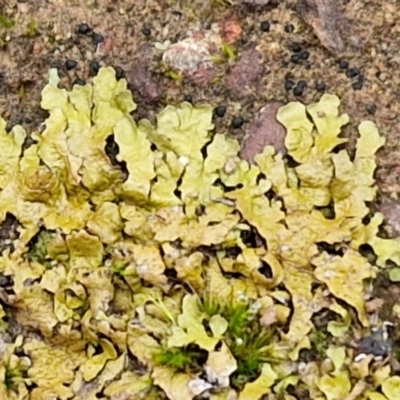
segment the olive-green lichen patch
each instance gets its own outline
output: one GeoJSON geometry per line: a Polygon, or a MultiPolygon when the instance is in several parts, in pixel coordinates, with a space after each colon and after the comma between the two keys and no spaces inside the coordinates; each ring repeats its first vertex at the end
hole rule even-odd
{"type": "Polygon", "coordinates": [[[347,141],[339,134],[350,117],[339,113],[339,98],[325,94],[317,104],[290,103],[279,110],[278,119],[287,129],[286,145],[290,161],[267,146],[251,166],[239,157],[239,142],[220,133],[213,133],[212,110],[210,106],[169,106],[160,112],[154,125],[146,120],[135,122],[129,113],[136,108],[124,79],[117,81],[112,68],[102,68],[93,83],[67,90],[58,88],[58,75],[51,71],[49,84],[43,89],[41,106],[50,113],[42,132],[33,134],[34,143],[28,148],[22,147],[27,133],[18,125],[7,134],[4,121],[0,118],[0,220],[11,214],[20,222],[19,237],[0,257],[2,333],[18,323],[21,335],[4,339],[0,347],[0,399],[109,399],[134,398],[184,400],[204,398],[253,400],[262,398],[292,400],[301,395],[317,400],[362,399],[396,400],[400,383],[388,363],[375,364],[371,355],[357,360],[353,349],[345,345],[351,337],[367,335],[372,321],[365,304],[365,287],[388,261],[400,264],[399,239],[385,239],[377,235],[383,216],[371,213],[368,204],[375,199],[375,152],[385,143],[372,122],[361,122],[355,157],[337,147],[347,141]],[[377,266],[370,263],[360,252],[362,245],[369,245],[376,254],[377,266]],[[112,161],[105,145],[113,139],[120,150],[112,161]],[[326,315],[324,328],[315,325],[316,317],[326,315]],[[304,350],[316,353],[314,359],[303,358],[304,350]]]}

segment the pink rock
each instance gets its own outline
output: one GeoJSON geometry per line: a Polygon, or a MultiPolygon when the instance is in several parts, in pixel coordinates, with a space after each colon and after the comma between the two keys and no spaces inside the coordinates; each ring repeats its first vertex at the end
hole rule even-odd
{"type": "Polygon", "coordinates": [[[266,5],[270,3],[270,0],[242,0],[243,3],[251,5],[266,5]]]}
{"type": "Polygon", "coordinates": [[[189,33],[189,37],[170,46],[163,54],[163,61],[165,65],[175,71],[179,72],[190,81],[198,85],[206,85],[211,82],[215,75],[215,67],[212,59],[220,50],[222,46],[222,40],[218,33],[211,31],[205,31],[197,30],[189,33]]]}
{"type": "Polygon", "coordinates": [[[219,25],[220,33],[222,38],[228,43],[233,43],[238,40],[241,35],[242,31],[242,28],[239,22],[235,19],[231,19],[231,20],[222,21],[219,25]]]}
{"type": "Polygon", "coordinates": [[[226,78],[226,85],[233,95],[240,97],[243,94],[254,88],[254,87],[259,81],[265,72],[265,68],[262,62],[262,56],[256,49],[249,49],[244,51],[226,78]]]}
{"type": "Polygon", "coordinates": [[[384,216],[391,229],[390,228],[391,232],[389,232],[390,236],[400,236],[400,203],[394,200],[386,199],[383,203],[379,208],[379,210],[384,216]]]}
{"type": "Polygon", "coordinates": [[[141,100],[148,102],[155,102],[161,98],[162,91],[160,85],[160,80],[156,78],[146,65],[138,63],[127,73],[127,76],[130,89],[139,94],[141,100]]]}
{"type": "Polygon", "coordinates": [[[286,129],[277,121],[276,116],[278,109],[284,104],[275,100],[265,105],[258,113],[253,120],[248,126],[245,137],[242,144],[241,157],[250,162],[252,162],[255,155],[261,153],[266,146],[269,145],[273,146],[277,152],[285,153],[286,151],[284,144],[286,129]]]}

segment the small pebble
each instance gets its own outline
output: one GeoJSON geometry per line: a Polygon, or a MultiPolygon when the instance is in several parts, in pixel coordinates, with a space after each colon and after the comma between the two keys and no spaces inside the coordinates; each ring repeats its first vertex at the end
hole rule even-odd
{"type": "Polygon", "coordinates": [[[96,45],[101,43],[105,40],[104,39],[103,35],[94,32],[92,35],[92,39],[95,45],[96,43],[96,45]]]}
{"type": "Polygon", "coordinates": [[[296,96],[302,96],[305,88],[306,88],[307,84],[304,80],[300,80],[297,84],[296,86],[293,90],[293,94],[296,96]]]}
{"type": "Polygon", "coordinates": [[[244,119],[242,117],[238,116],[233,118],[231,125],[234,129],[237,129],[241,127],[244,123],[244,119]]]}
{"type": "Polygon", "coordinates": [[[220,118],[223,118],[225,116],[227,109],[228,108],[224,105],[219,105],[221,106],[216,107],[214,111],[216,116],[220,118]]]}
{"type": "Polygon", "coordinates": [[[92,73],[95,75],[97,74],[100,68],[100,64],[96,61],[94,60],[90,62],[89,67],[92,73]]]}
{"type": "Polygon", "coordinates": [[[84,35],[88,34],[91,30],[90,26],[86,23],[83,23],[79,25],[77,30],[79,34],[83,34],[84,35]]]}
{"type": "Polygon", "coordinates": [[[366,106],[366,110],[369,114],[373,115],[375,114],[377,110],[377,106],[373,103],[368,103],[366,106]]]}
{"type": "Polygon", "coordinates": [[[348,61],[342,59],[342,60],[339,61],[339,68],[344,70],[348,68],[349,64],[348,61]]]}
{"type": "Polygon", "coordinates": [[[290,90],[294,87],[295,83],[293,80],[289,79],[288,79],[286,80],[285,81],[285,85],[284,83],[285,90],[289,91],[290,90]]]}
{"type": "Polygon", "coordinates": [[[151,36],[151,32],[152,33],[150,28],[148,27],[143,27],[141,31],[143,35],[147,37],[151,36]]]}
{"type": "Polygon", "coordinates": [[[318,92],[324,92],[326,89],[326,84],[323,82],[319,82],[316,86],[317,93],[318,92]]]}
{"type": "Polygon", "coordinates": [[[287,24],[284,29],[286,33],[293,33],[294,31],[294,25],[292,24],[287,24]]]}
{"type": "Polygon", "coordinates": [[[75,85],[84,86],[86,84],[85,80],[84,80],[80,78],[76,78],[73,82],[72,85],[75,86],[75,85]]]}
{"type": "Polygon", "coordinates": [[[306,50],[305,50],[301,52],[301,57],[303,60],[307,60],[309,58],[310,54],[310,52],[306,50]]]}
{"type": "Polygon", "coordinates": [[[65,62],[65,67],[67,70],[71,70],[75,68],[77,65],[77,61],[71,59],[67,59],[65,62]]]}
{"type": "Polygon", "coordinates": [[[263,21],[262,23],[261,21],[260,28],[262,32],[269,32],[270,30],[270,23],[267,21],[263,21]]]}

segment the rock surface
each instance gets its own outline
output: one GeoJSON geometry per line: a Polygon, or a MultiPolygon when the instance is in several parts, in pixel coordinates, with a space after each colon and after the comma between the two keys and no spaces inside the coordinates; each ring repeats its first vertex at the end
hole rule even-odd
{"type": "Polygon", "coordinates": [[[266,5],[270,3],[270,0],[242,0],[243,3],[253,5],[266,5]]]}
{"type": "Polygon", "coordinates": [[[284,104],[275,100],[265,105],[258,113],[252,122],[248,126],[246,135],[243,141],[241,153],[241,157],[251,162],[256,154],[258,154],[262,152],[265,146],[270,145],[274,147],[277,152],[285,153],[286,151],[284,143],[286,132],[284,126],[279,123],[276,118],[277,110],[284,104]]]}
{"type": "Polygon", "coordinates": [[[337,1],[327,0],[298,0],[297,5],[297,10],[306,23],[311,26],[323,45],[325,47],[334,54],[339,54],[345,50],[345,45],[339,31],[338,16],[335,3],[337,1]]]}
{"type": "Polygon", "coordinates": [[[215,76],[215,67],[212,58],[221,50],[222,44],[222,39],[218,33],[211,31],[195,31],[189,33],[189,37],[174,44],[170,45],[163,55],[163,62],[167,67],[179,72],[191,82],[197,85],[202,86],[209,84],[215,76]]]}
{"type": "Polygon", "coordinates": [[[266,73],[266,68],[262,62],[262,55],[256,50],[253,48],[244,51],[227,76],[225,81],[228,89],[232,95],[239,97],[245,94],[252,89],[254,90],[256,85],[259,81],[264,73],[266,73]]]}
{"type": "Polygon", "coordinates": [[[393,200],[385,200],[381,206],[380,205],[379,211],[383,214],[388,225],[389,225],[388,234],[393,237],[400,235],[400,203],[393,200]]]}
{"type": "Polygon", "coordinates": [[[127,76],[129,84],[129,88],[140,96],[140,100],[147,102],[154,102],[158,101],[161,97],[162,93],[159,80],[153,75],[147,66],[143,64],[138,63],[128,72],[127,76]]]}

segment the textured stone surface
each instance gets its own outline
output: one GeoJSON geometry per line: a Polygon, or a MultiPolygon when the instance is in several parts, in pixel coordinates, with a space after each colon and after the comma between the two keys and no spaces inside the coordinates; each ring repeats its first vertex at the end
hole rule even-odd
{"type": "Polygon", "coordinates": [[[135,92],[139,95],[141,100],[147,102],[154,102],[160,99],[162,92],[160,82],[156,77],[152,74],[147,66],[142,64],[136,64],[127,74],[130,89],[135,92]]]}
{"type": "Polygon", "coordinates": [[[249,49],[244,51],[229,73],[226,78],[226,85],[231,94],[239,97],[245,94],[249,91],[254,90],[257,83],[266,71],[265,67],[262,63],[262,56],[256,49],[249,49]]]}
{"type": "Polygon", "coordinates": [[[275,101],[267,104],[260,110],[252,122],[248,126],[246,135],[242,145],[241,156],[248,161],[252,161],[255,155],[262,152],[265,146],[271,145],[275,148],[277,152],[285,153],[284,143],[286,131],[284,127],[276,120],[276,114],[278,110],[283,104],[283,103],[275,101]]]}
{"type": "Polygon", "coordinates": [[[380,206],[379,210],[384,216],[389,227],[388,232],[390,236],[396,236],[400,235],[400,203],[396,201],[392,200],[385,200],[381,206],[380,206]]]}

